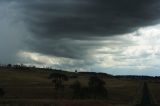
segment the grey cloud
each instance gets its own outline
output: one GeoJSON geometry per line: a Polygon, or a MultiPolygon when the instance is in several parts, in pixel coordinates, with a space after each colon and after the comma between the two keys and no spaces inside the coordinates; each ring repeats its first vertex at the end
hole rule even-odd
{"type": "Polygon", "coordinates": [[[80,0],[82,1],[74,0],[67,0],[69,1],[62,0],[56,1],[58,0],[51,0],[53,1],[48,0],[42,1],[44,0],[37,0],[33,1],[30,1],[22,3],[22,5],[24,8],[24,20],[26,23],[26,25],[31,32],[37,37],[57,39],[62,38],[72,38],[76,39],[85,38],[90,37],[88,38],[99,36],[110,36],[120,34],[122,34],[136,30],[139,27],[155,24],[155,22],[159,20],[160,16],[158,14],[160,11],[159,7],[158,7],[160,3],[156,0],[133,0],[135,1],[127,0],[123,0],[119,1],[115,0],[80,0]]]}
{"type": "Polygon", "coordinates": [[[70,58],[79,59],[90,58],[92,55],[92,51],[93,53],[95,49],[104,46],[105,43],[104,43],[100,41],[96,41],[82,40],[73,40],[69,39],[53,40],[52,39],[50,40],[32,39],[31,39],[27,41],[28,44],[32,44],[32,46],[28,48],[28,51],[35,52],[47,55],[53,56],[70,58]]]}
{"type": "Polygon", "coordinates": [[[127,46],[131,45],[129,41],[125,41],[124,39],[119,37],[115,39],[116,38],[112,36],[123,34],[134,31],[138,28],[141,27],[156,24],[160,17],[158,14],[160,11],[159,6],[160,2],[156,0],[120,0],[122,1],[114,0],[57,0],[28,0],[19,2],[19,7],[22,11],[22,19],[25,23],[26,28],[32,33],[31,38],[27,41],[30,51],[35,52],[41,53],[47,55],[62,57],[79,59],[90,58],[92,53],[94,50],[103,46],[114,45],[118,45],[113,41],[119,39],[119,41],[126,43],[118,43],[122,46],[127,46]],[[97,41],[102,41],[104,38],[106,41],[113,40],[112,44],[106,43],[101,44],[97,41]],[[94,44],[90,43],[78,43],[77,39],[78,40],[83,41],[87,40],[89,41],[95,41],[94,44]],[[63,39],[69,39],[65,41],[63,39]]]}

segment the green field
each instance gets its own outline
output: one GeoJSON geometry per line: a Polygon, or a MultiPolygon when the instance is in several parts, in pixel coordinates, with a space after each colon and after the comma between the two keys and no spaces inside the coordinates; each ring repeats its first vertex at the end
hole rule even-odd
{"type": "MultiPolygon", "coordinates": [[[[79,80],[82,84],[83,86],[87,86],[87,81],[88,83],[89,76],[81,74],[80,75],[79,73],[77,78],[71,78],[67,81],[65,83],[65,88],[63,92],[63,96],[60,95],[58,99],[55,99],[55,92],[54,87],[52,81],[47,77],[52,73],[48,71],[46,72],[42,70],[40,71],[15,70],[11,70],[7,69],[8,70],[1,69],[0,72],[0,87],[4,89],[5,93],[4,97],[0,97],[0,106],[86,106],[90,105],[95,106],[132,106],[138,102],[140,101],[142,87],[144,80],[136,79],[124,78],[104,77],[103,79],[106,83],[106,88],[108,91],[108,98],[104,100],[85,99],[85,100],[76,99],[72,99],[72,92],[70,88],[68,86],[72,84],[75,80],[79,80]]],[[[155,80],[148,80],[149,88],[152,95],[153,101],[157,103],[155,104],[160,104],[160,94],[159,90],[160,88],[160,84],[157,82],[160,80],[153,81],[155,80]]],[[[65,74],[69,76],[75,73],[62,72],[65,74]]]]}

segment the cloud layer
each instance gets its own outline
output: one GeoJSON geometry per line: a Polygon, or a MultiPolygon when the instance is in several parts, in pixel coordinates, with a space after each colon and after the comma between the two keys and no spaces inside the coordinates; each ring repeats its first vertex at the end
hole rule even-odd
{"type": "Polygon", "coordinates": [[[158,7],[159,7],[159,1],[155,0],[136,0],[132,1],[124,0],[119,1],[115,0],[80,0],[82,1],[74,0],[70,0],[66,1],[62,0],[58,1],[54,0],[50,1],[51,0],[36,0],[34,1],[30,1],[23,3],[22,2],[24,9],[25,21],[27,25],[29,30],[34,33],[37,37],[56,39],[66,38],[81,39],[85,39],[93,37],[106,36],[110,36],[127,33],[136,30],[137,28],[145,26],[154,24],[158,21],[160,16],[158,14],[160,10],[158,7]]]}
{"type": "MultiPolygon", "coordinates": [[[[46,54],[72,58],[84,57],[88,54],[85,52],[90,50],[96,48],[89,44],[83,44],[83,40],[88,40],[89,42],[94,39],[97,40],[102,39],[99,37],[105,37],[117,35],[124,34],[135,31],[140,27],[151,25],[157,23],[159,20],[159,1],[155,0],[150,1],[142,0],[136,0],[132,1],[124,0],[119,1],[115,0],[101,0],[103,1],[95,0],[80,0],[82,1],[74,0],[67,0],[69,1],[62,0],[58,1],[54,0],[50,1],[50,0],[36,0],[32,1],[22,1],[21,5],[24,18],[23,18],[29,31],[33,34],[34,39],[32,44],[31,47],[35,47],[35,51],[46,54]],[[75,40],[82,40],[81,44],[75,40]]],[[[93,42],[98,46],[99,45],[97,42],[93,42]]]]}
{"type": "Polygon", "coordinates": [[[102,71],[106,69],[114,71],[115,69],[117,73],[122,73],[117,70],[150,70],[154,68],[159,69],[158,62],[160,51],[159,42],[158,38],[160,33],[159,29],[160,7],[160,1],[156,0],[111,0],[47,0],[1,0],[0,19],[0,32],[1,30],[0,40],[1,44],[0,48],[3,52],[0,53],[1,57],[0,59],[6,63],[12,62],[13,63],[21,63],[51,66],[57,68],[87,70],[95,70],[102,71]]]}

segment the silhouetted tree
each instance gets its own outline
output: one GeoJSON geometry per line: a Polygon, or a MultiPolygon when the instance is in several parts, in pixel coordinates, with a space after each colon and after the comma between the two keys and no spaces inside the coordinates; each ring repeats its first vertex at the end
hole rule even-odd
{"type": "MultiPolygon", "coordinates": [[[[68,78],[65,74],[59,73],[52,73],[51,75],[50,73],[49,79],[51,79],[54,84],[54,85],[56,92],[56,97],[57,95],[59,90],[62,90],[64,89],[64,81],[67,81],[68,79],[68,78]]],[[[64,91],[62,91],[62,92],[63,92],[64,91]]]]}
{"type": "Polygon", "coordinates": [[[10,68],[13,66],[10,64],[8,64],[7,67],[10,68]]]}
{"type": "Polygon", "coordinates": [[[105,87],[105,82],[96,76],[91,76],[89,80],[88,85],[91,98],[92,97],[96,99],[97,98],[106,98],[108,93],[105,87]]]}
{"type": "Polygon", "coordinates": [[[76,73],[79,71],[75,70],[75,74],[76,73]]]}

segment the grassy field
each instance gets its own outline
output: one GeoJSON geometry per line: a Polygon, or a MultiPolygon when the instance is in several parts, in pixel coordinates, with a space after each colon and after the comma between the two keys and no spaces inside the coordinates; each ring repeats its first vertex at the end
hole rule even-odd
{"type": "MultiPolygon", "coordinates": [[[[68,79],[70,80],[64,83],[66,87],[64,91],[64,95],[58,99],[55,99],[55,92],[54,87],[52,81],[48,79],[48,77],[51,72],[35,71],[30,71],[8,70],[2,70],[1,68],[0,73],[0,87],[4,89],[5,93],[4,98],[3,96],[0,100],[0,106],[86,106],[90,105],[95,106],[132,106],[139,100],[141,93],[141,91],[143,80],[124,78],[120,78],[104,77],[104,81],[106,82],[106,88],[108,91],[108,98],[105,100],[80,100],[72,99],[72,95],[71,90],[67,87],[70,85],[76,80],[78,80],[84,85],[82,86],[87,86],[87,83],[89,78],[87,75],[83,75],[79,74],[77,79],[68,79]]],[[[160,95],[159,91],[160,87],[159,83],[154,81],[149,81],[149,87],[153,97],[154,101],[158,104],[160,100],[160,95]]],[[[70,75],[70,72],[65,74],[70,75]]]]}

